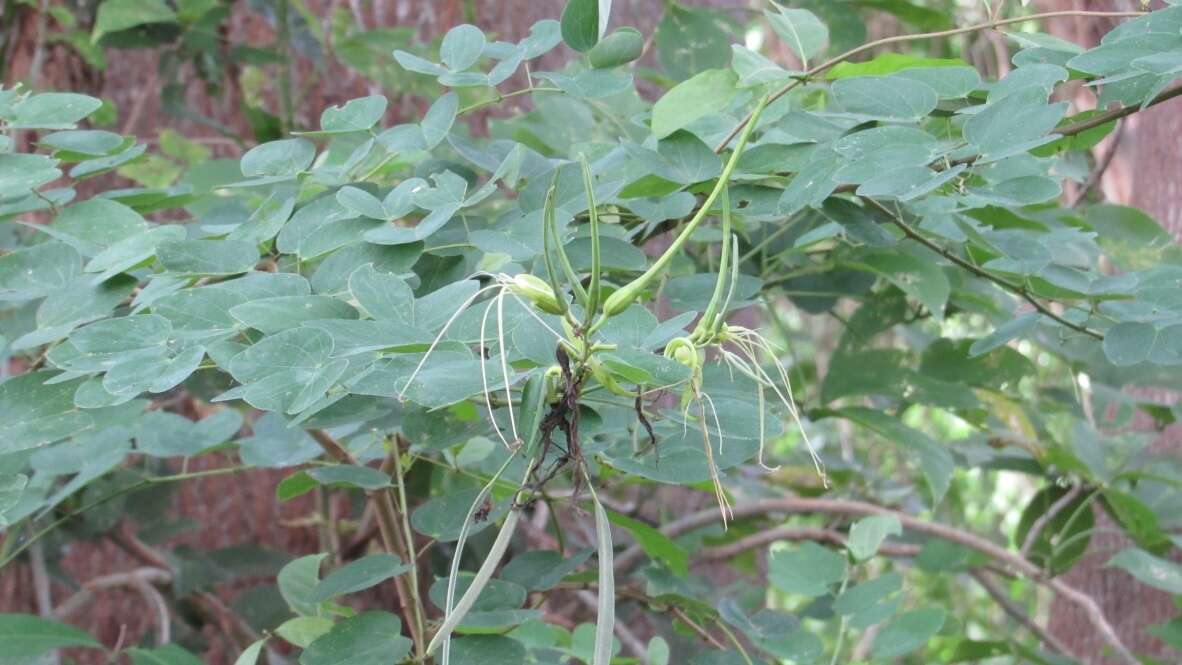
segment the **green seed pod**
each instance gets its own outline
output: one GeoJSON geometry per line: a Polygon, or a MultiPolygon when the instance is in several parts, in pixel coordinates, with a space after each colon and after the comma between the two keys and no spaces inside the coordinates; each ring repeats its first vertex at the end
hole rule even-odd
{"type": "Polygon", "coordinates": [[[523,273],[513,277],[509,285],[510,291],[530,301],[541,311],[552,314],[561,315],[563,311],[552,288],[543,280],[535,276],[523,273]]]}
{"type": "Polygon", "coordinates": [[[603,302],[603,312],[605,316],[610,317],[621,313],[629,307],[639,296],[643,284],[635,288],[628,288],[635,285],[630,284],[615,291],[603,302]]]}

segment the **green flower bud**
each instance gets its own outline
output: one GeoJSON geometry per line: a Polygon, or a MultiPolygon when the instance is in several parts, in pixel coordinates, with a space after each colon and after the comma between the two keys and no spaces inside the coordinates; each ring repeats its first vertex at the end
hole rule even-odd
{"type": "Polygon", "coordinates": [[[558,315],[562,314],[562,309],[553,290],[547,282],[533,275],[523,273],[514,276],[508,285],[512,292],[530,301],[540,310],[547,313],[558,315]]]}
{"type": "Polygon", "coordinates": [[[679,337],[670,341],[665,348],[664,355],[691,369],[695,374],[703,367],[705,359],[704,354],[689,338],[679,337]]]}

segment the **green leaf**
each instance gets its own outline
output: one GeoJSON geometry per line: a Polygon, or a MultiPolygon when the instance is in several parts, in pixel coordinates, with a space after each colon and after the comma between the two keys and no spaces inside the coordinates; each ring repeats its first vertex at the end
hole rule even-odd
{"type": "Polygon", "coordinates": [[[857,5],[889,13],[901,20],[922,31],[929,32],[943,30],[953,27],[953,18],[949,13],[910,2],[906,0],[853,0],[857,5]]]}
{"type": "Polygon", "coordinates": [[[827,412],[837,416],[847,418],[859,425],[867,428],[911,451],[919,458],[919,462],[931,491],[933,503],[937,503],[942,499],[950,484],[951,475],[955,466],[951,455],[947,449],[920,431],[907,426],[897,419],[877,410],[864,407],[848,407],[837,411],[827,412]]]}
{"type": "Polygon", "coordinates": [[[105,0],[98,8],[91,38],[93,44],[106,34],[153,23],[168,23],[176,21],[176,16],[172,9],[162,0],[105,0]]]}
{"type": "Polygon", "coordinates": [[[1120,550],[1105,566],[1115,566],[1123,569],[1139,581],[1153,587],[1162,589],[1162,591],[1177,594],[1182,593],[1182,566],[1178,566],[1175,562],[1158,558],[1142,549],[1132,547],[1120,550]]]}
{"type": "Polygon", "coordinates": [[[644,39],[639,31],[631,27],[624,27],[616,30],[605,37],[588,52],[588,60],[593,68],[604,69],[616,67],[634,61],[641,56],[644,46],[644,39]]]}
{"type": "Polygon", "coordinates": [[[328,632],[311,643],[301,656],[299,661],[301,665],[386,665],[404,658],[411,650],[411,641],[401,636],[401,623],[397,616],[386,612],[368,611],[338,623],[328,632]]]}
{"type": "Polygon", "coordinates": [[[1135,496],[1107,487],[1102,493],[1102,504],[1107,511],[1134,542],[1141,547],[1157,551],[1168,541],[1167,535],[1160,526],[1156,511],[1135,496]]]}
{"type": "Polygon", "coordinates": [[[864,253],[859,263],[870,270],[883,276],[896,286],[925,306],[937,321],[942,320],[945,305],[951,292],[951,286],[943,270],[931,259],[925,259],[915,255],[895,250],[883,250],[864,253]]]}
{"type": "Polygon", "coordinates": [[[452,640],[451,663],[479,663],[483,665],[517,665],[528,662],[525,646],[517,640],[498,635],[471,635],[452,640]]]}
{"type": "Polygon", "coordinates": [[[120,273],[126,272],[140,267],[153,257],[159,243],[181,241],[185,236],[184,229],[178,226],[168,225],[153,228],[144,233],[129,237],[112,245],[94,256],[85,266],[85,271],[91,273],[101,273],[94,279],[104,281],[120,273]]]}
{"type": "Polygon", "coordinates": [[[61,177],[61,172],[57,167],[59,161],[42,155],[0,153],[0,200],[26,196],[41,186],[61,177]]]}
{"type": "Polygon", "coordinates": [[[57,621],[26,614],[0,614],[0,639],[3,643],[5,657],[18,659],[31,658],[55,649],[69,647],[83,647],[102,648],[101,644],[88,633],[72,626],[57,621]]]}
{"type": "Polygon", "coordinates": [[[410,570],[410,565],[403,563],[399,557],[389,554],[375,554],[353,561],[330,573],[313,588],[308,598],[312,602],[317,603],[341,595],[349,594],[372,587],[386,580],[402,574],[410,570]]]}
{"type": "Polygon", "coordinates": [[[58,375],[53,372],[32,372],[9,378],[0,384],[0,454],[41,447],[91,428],[94,421],[89,413],[79,411],[74,405],[73,396],[79,383],[73,382],[46,383],[58,375]]]}
{"type": "Polygon", "coordinates": [[[332,619],[318,616],[300,616],[288,620],[276,628],[276,633],[286,641],[299,648],[306,649],[312,642],[328,633],[334,626],[332,619]]]}
{"type": "Polygon", "coordinates": [[[831,92],[836,102],[847,112],[878,119],[917,121],[932,112],[938,104],[938,96],[935,90],[924,83],[901,77],[886,77],[865,76],[839,79],[832,84],[831,92]]]}
{"type": "MultiPolygon", "coordinates": [[[[442,96],[434,102],[424,115],[420,125],[426,149],[431,149],[438,145],[448,134],[455,121],[459,105],[459,98],[456,93],[451,92],[442,96]]],[[[430,206],[424,206],[432,209],[436,209],[430,206]]]]}
{"type": "Polygon", "coordinates": [[[841,581],[846,573],[846,561],[844,556],[811,542],[806,542],[796,549],[791,549],[784,543],[773,544],[769,551],[768,572],[769,582],[782,592],[812,597],[827,594],[831,586],[841,581]]]}
{"type": "Polygon", "coordinates": [[[326,296],[309,295],[307,296],[282,296],[255,300],[238,305],[230,309],[230,314],[245,326],[270,334],[297,327],[303,322],[325,319],[347,320],[358,318],[358,312],[345,301],[326,296]]]}
{"type": "Polygon", "coordinates": [[[864,561],[874,556],[888,535],[900,536],[902,532],[902,527],[897,517],[893,515],[875,515],[860,519],[851,527],[846,547],[857,561],[864,561]]]}
{"type": "Polygon", "coordinates": [[[943,627],[946,616],[945,610],[938,608],[923,608],[904,613],[885,626],[874,639],[873,654],[875,658],[887,660],[896,658],[921,648],[943,627]]]}
{"type": "Polygon", "coordinates": [[[908,68],[894,73],[895,78],[905,78],[923,83],[935,90],[941,100],[962,99],[982,86],[982,80],[980,74],[975,68],[967,66],[934,66],[926,67],[908,68]]]}
{"type": "Polygon", "coordinates": [[[569,558],[565,558],[558,552],[551,550],[530,550],[517,555],[506,564],[500,574],[501,578],[531,590],[546,590],[552,588],[577,569],[589,558],[593,550],[589,548],[577,552],[569,558]]]}
{"type": "Polygon", "coordinates": [[[242,174],[248,177],[265,176],[294,176],[308,169],[311,165],[316,153],[315,145],[306,139],[295,138],[269,142],[257,146],[248,151],[242,156],[240,164],[242,174]]]}
{"type": "Polygon", "coordinates": [[[351,100],[340,106],[333,106],[325,109],[321,115],[321,123],[322,133],[344,133],[369,130],[382,119],[388,104],[387,99],[381,95],[373,95],[351,100]]]}
{"type": "Polygon", "coordinates": [[[336,195],[337,202],[349,210],[361,216],[382,220],[390,219],[381,200],[368,192],[357,187],[348,186],[340,188],[336,195]]]}
{"type": "Polygon", "coordinates": [[[402,277],[390,273],[380,272],[370,263],[357,268],[350,276],[348,284],[349,292],[368,315],[377,320],[393,321],[410,325],[414,324],[414,294],[410,287],[402,277]]]}
{"type": "MultiPolygon", "coordinates": [[[[1053,517],[1044,523],[1029,550],[1028,559],[1040,568],[1056,575],[1066,572],[1081,558],[1087,549],[1095,523],[1094,511],[1086,493],[1080,492],[1076,498],[1061,506],[1053,517]]],[[[1014,534],[1014,541],[1019,547],[1023,547],[1035,522],[1047,514],[1051,507],[1061,500],[1068,490],[1052,484],[1036,493],[1024,509],[1014,534]]]]}
{"type": "Polygon", "coordinates": [[[656,28],[653,38],[657,61],[673,80],[682,81],[705,70],[723,68],[727,66],[731,51],[732,26],[726,14],[706,8],[692,8],[673,3],[666,7],[663,18],[656,28]]]}
{"type": "Polygon", "coordinates": [[[967,63],[958,58],[933,58],[897,53],[883,53],[867,61],[861,62],[842,62],[837,64],[826,73],[825,78],[834,79],[857,77],[883,76],[910,69],[919,68],[943,68],[950,67],[963,68],[967,67],[967,63]]]}
{"type": "MultiPolygon", "coordinates": [[[[528,594],[525,587],[512,582],[500,579],[492,579],[482,588],[471,609],[476,612],[489,613],[499,610],[520,608],[525,604],[528,594]]],[[[446,578],[440,578],[433,583],[428,591],[428,596],[432,603],[441,609],[445,607],[448,588],[450,580],[446,578]]],[[[455,593],[462,595],[468,591],[475,580],[474,573],[462,572],[457,575],[455,593]]]]}
{"type": "Polygon", "coordinates": [[[81,273],[81,257],[73,247],[61,242],[49,242],[12,252],[0,257],[0,301],[24,301],[43,297],[66,286],[81,273]]]}
{"type": "Polygon", "coordinates": [[[232,409],[225,409],[196,422],[175,414],[161,411],[152,411],[140,419],[136,435],[137,450],[156,457],[171,457],[192,456],[230,440],[238,432],[243,422],[242,414],[232,409]]]}
{"type": "Polygon", "coordinates": [[[1133,365],[1147,360],[1151,350],[1157,341],[1158,333],[1157,327],[1151,323],[1137,322],[1121,322],[1106,331],[1102,346],[1105,354],[1112,363],[1119,366],[1133,365]]]}
{"type": "Polygon", "coordinates": [[[675,574],[680,577],[685,577],[688,573],[689,554],[686,550],[668,538],[658,530],[644,523],[612,511],[606,511],[607,518],[613,524],[629,531],[646,554],[651,558],[662,562],[675,574]]]}
{"type": "MultiPolygon", "coordinates": [[[[102,105],[101,100],[83,94],[50,92],[33,95],[12,107],[12,115],[7,118],[9,129],[71,129],[80,121],[90,115],[102,105]]],[[[99,12],[100,18],[104,8],[111,3],[104,3],[99,12]]],[[[121,144],[123,137],[117,137],[121,144]]]]}
{"type": "Polygon", "coordinates": [[[315,480],[305,471],[300,471],[296,473],[286,477],[276,485],[276,497],[279,501],[283,502],[302,495],[315,489],[320,484],[315,480]]]}
{"type": "Polygon", "coordinates": [[[999,326],[991,333],[973,342],[969,350],[969,357],[978,357],[1007,344],[1010,340],[1023,336],[1031,330],[1038,321],[1040,315],[1036,311],[1022,315],[999,326]]]}
{"type": "Polygon", "coordinates": [[[286,564],[277,574],[277,582],[280,593],[292,611],[302,616],[309,616],[316,615],[318,603],[312,600],[313,592],[319,581],[319,572],[320,564],[327,554],[322,553],[300,557],[286,564]]]}
{"type": "Polygon", "coordinates": [[[982,110],[969,118],[963,129],[964,136],[978,152],[990,159],[998,159],[1028,150],[1055,139],[1050,133],[1062,117],[1067,107],[1067,103],[1046,104],[1046,98],[1040,89],[1032,87],[1010,94],[995,102],[991,102],[982,110]]]}
{"type": "Polygon", "coordinates": [[[726,109],[736,90],[737,75],[729,69],[715,69],[702,72],[672,88],[653,105],[652,114],[652,132],[658,139],[663,138],[701,118],[718,113],[726,109]]]}
{"type": "Polygon", "coordinates": [[[70,206],[62,210],[45,232],[73,246],[84,256],[91,257],[121,241],[141,235],[149,228],[145,219],[132,209],[120,203],[103,199],[94,198],[70,206]]]}
{"type": "Polygon", "coordinates": [[[485,35],[478,27],[468,24],[463,24],[452,28],[445,35],[440,46],[440,56],[442,63],[454,72],[464,71],[476,63],[485,49],[486,41],[485,35]]]}
{"type": "Polygon", "coordinates": [[[1142,211],[1132,207],[1107,204],[1087,206],[1085,220],[1098,234],[1097,241],[1106,254],[1126,270],[1145,269],[1157,264],[1164,258],[1164,253],[1174,247],[1173,236],[1154,219],[1142,211]]]}
{"type": "Polygon", "coordinates": [[[571,48],[580,52],[586,52],[596,45],[601,37],[599,7],[600,0],[569,0],[561,16],[561,33],[563,41],[571,48]]]}
{"type": "Polygon", "coordinates": [[[167,644],[152,650],[135,648],[129,650],[132,665],[201,665],[202,661],[193,654],[177,644],[167,644]]]}
{"type": "Polygon", "coordinates": [[[824,50],[828,43],[829,37],[828,28],[809,10],[777,7],[778,11],[764,10],[764,14],[777,34],[801,60],[804,69],[808,69],[809,60],[824,50]]]}
{"type": "Polygon", "coordinates": [[[903,576],[897,572],[890,572],[852,587],[838,595],[833,603],[833,611],[849,617],[860,626],[866,626],[878,622],[893,612],[899,601],[898,593],[903,587],[903,576]]]}
{"type": "Polygon", "coordinates": [[[375,490],[390,486],[391,482],[389,475],[377,469],[369,467],[340,464],[336,465],[315,467],[307,470],[308,475],[323,485],[345,485],[367,490],[375,490]]]}
{"type": "Polygon", "coordinates": [[[7,527],[8,523],[5,513],[20,502],[30,479],[24,474],[7,474],[0,474],[0,529],[7,527]]]}
{"type": "Polygon", "coordinates": [[[234,662],[234,665],[256,665],[263,648],[266,643],[268,638],[265,637],[252,643],[245,649],[242,652],[234,662]]]}
{"type": "MultiPolygon", "coordinates": [[[[413,511],[411,515],[411,525],[417,532],[444,542],[450,542],[458,539],[471,506],[479,494],[479,489],[453,491],[431,498],[413,511]]],[[[473,522],[469,529],[469,536],[485,529],[508,510],[508,505],[504,502],[494,504],[487,520],[473,522]]]]}
{"type": "Polygon", "coordinates": [[[231,240],[181,240],[161,243],[157,248],[156,253],[163,267],[171,272],[200,275],[229,275],[250,271],[258,261],[259,256],[258,251],[253,243],[231,240]]]}

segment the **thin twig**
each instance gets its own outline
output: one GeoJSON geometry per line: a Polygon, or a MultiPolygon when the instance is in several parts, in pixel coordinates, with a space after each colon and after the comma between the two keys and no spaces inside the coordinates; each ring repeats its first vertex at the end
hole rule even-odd
{"type": "Polygon", "coordinates": [[[1103,155],[1099,158],[1085,180],[1068,200],[1066,206],[1068,208],[1075,208],[1100,181],[1117,154],[1127,124],[1119,122],[1112,135],[1112,139],[1103,155]]]}
{"type": "Polygon", "coordinates": [[[1004,593],[990,578],[986,571],[979,569],[973,569],[969,573],[995,602],[1001,607],[1004,612],[1041,640],[1044,644],[1060,654],[1071,657],[1075,657],[1070,649],[1060,640],[1033,620],[1004,593]]]}
{"type": "MultiPolygon", "coordinates": [[[[261,638],[260,634],[213,593],[206,591],[194,591],[189,597],[204,619],[220,628],[223,633],[240,649],[244,649],[253,642],[261,638]]],[[[150,567],[167,571],[171,576],[175,574],[169,562],[165,556],[140,540],[124,527],[108,534],[109,540],[135,559],[150,567]]]]}
{"type": "MultiPolygon", "coordinates": [[[[946,37],[1000,27],[1006,25],[1050,18],[1072,16],[1111,17],[1136,17],[1147,13],[1138,11],[1110,12],[1074,10],[1064,10],[994,21],[963,27],[934,32],[898,35],[872,41],[849,50],[808,70],[805,74],[784,85],[770,96],[769,103],[780,98],[799,85],[837,65],[859,54],[873,50],[888,44],[903,43],[946,37]]],[[[726,147],[751,120],[752,114],[748,113],[726,136],[713,150],[720,154],[726,147]]]]}
{"type": "Polygon", "coordinates": [[[151,566],[147,566],[129,571],[100,576],[84,582],[81,588],[57,607],[54,613],[55,618],[63,621],[82,609],[94,599],[97,591],[118,587],[133,586],[139,583],[158,584],[164,585],[172,582],[172,573],[162,568],[151,566]]]}
{"type": "MultiPolygon", "coordinates": [[[[695,622],[680,608],[671,604],[668,608],[670,613],[717,650],[721,650],[725,648],[724,644],[711,634],[704,628],[695,622]]],[[[713,511],[716,516],[718,511],[713,511]]]]}
{"type": "MultiPolygon", "coordinates": [[[[765,529],[722,545],[703,549],[695,555],[696,559],[710,561],[726,561],[753,549],[758,549],[780,540],[824,542],[844,546],[846,539],[845,535],[835,530],[813,527],[780,526],[770,529],[765,529]]],[[[893,557],[913,557],[918,555],[921,549],[918,545],[885,543],[879,549],[880,554],[893,557]]]]}
{"type": "Polygon", "coordinates": [[[1047,525],[1063,510],[1078,497],[1082,489],[1082,485],[1075,484],[1064,494],[1051,504],[1048,510],[1038,517],[1029,529],[1019,551],[1020,556],[1024,559],[1028,559],[1030,551],[1047,525]]]}
{"type": "Polygon", "coordinates": [[[1067,136],[1075,135],[1085,131],[1128,116],[1148,108],[1182,95],[1182,83],[1164,91],[1147,104],[1139,105],[1125,106],[1096,115],[1083,120],[1056,128],[1051,132],[1067,136]]]}
{"type": "Polygon", "coordinates": [[[890,222],[900,229],[907,237],[921,244],[959,266],[982,278],[987,280],[1022,298],[1043,315],[1066,327],[1099,340],[1103,340],[1105,335],[1084,325],[1072,322],[1064,318],[1033,296],[1025,286],[1010,281],[962,258],[925,237],[905,222],[900,217],[877,201],[868,197],[860,196],[861,199],[887,216],[890,222]]]}
{"type": "MultiPolygon", "coordinates": [[[[387,488],[367,492],[367,497],[373,506],[383,547],[389,553],[394,554],[407,563],[416,555],[405,547],[406,540],[400,534],[399,518],[391,490],[387,488]]],[[[403,575],[393,579],[405,623],[415,647],[416,655],[421,659],[425,652],[425,626],[420,622],[423,615],[417,589],[417,578],[414,582],[416,588],[412,591],[403,575]]],[[[329,457],[342,464],[357,465],[357,459],[333,437],[322,429],[315,429],[308,432],[329,457]]],[[[382,469],[388,473],[393,472],[394,462],[387,459],[388,464],[382,469]]]]}
{"type": "MultiPolygon", "coordinates": [[[[891,515],[898,519],[903,528],[958,544],[981,553],[1001,564],[1047,588],[1083,610],[1093,627],[1121,660],[1130,665],[1138,665],[1138,661],[1124,644],[1094,599],[1057,578],[1047,576],[1040,568],[1017,554],[978,535],[946,524],[926,521],[911,515],[866,502],[847,500],[794,497],[764,499],[734,506],[733,515],[735,520],[772,514],[814,513],[857,517],[875,515],[891,515]]],[[[685,516],[666,525],[659,530],[668,537],[675,537],[698,528],[715,523],[719,518],[716,510],[708,509],[685,516]]],[[[644,555],[640,546],[633,546],[616,558],[616,570],[627,570],[644,555]]]]}
{"type": "Polygon", "coordinates": [[[419,634],[424,634],[426,627],[424,615],[424,606],[420,594],[420,577],[412,531],[409,520],[409,506],[405,490],[405,472],[401,465],[401,455],[403,450],[409,450],[410,442],[399,433],[392,441],[394,447],[389,456],[393,461],[393,470],[397,491],[398,509],[401,515],[402,524],[402,534],[407,555],[406,563],[411,566],[410,575],[411,579],[410,588],[414,603],[415,617],[419,634]]]}

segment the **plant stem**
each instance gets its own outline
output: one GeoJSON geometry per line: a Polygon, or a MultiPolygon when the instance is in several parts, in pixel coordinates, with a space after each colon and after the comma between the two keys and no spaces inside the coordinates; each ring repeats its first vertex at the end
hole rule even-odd
{"type": "Polygon", "coordinates": [[[580,160],[584,186],[586,191],[591,239],[591,265],[590,280],[587,288],[588,296],[587,309],[585,313],[585,323],[590,323],[592,318],[596,314],[600,300],[600,276],[601,266],[599,224],[596,199],[594,193],[594,183],[589,163],[584,155],[580,160]]]}
{"type": "Polygon", "coordinates": [[[561,88],[540,86],[536,87],[529,87],[497,95],[491,98],[477,102],[462,108],[457,111],[457,115],[462,115],[481,108],[499,103],[507,99],[518,96],[535,92],[563,92],[561,88]]]}
{"type": "Polygon", "coordinates": [[[739,652],[746,665],[754,665],[748,653],[736,636],[725,623],[722,619],[716,619],[715,623],[722,632],[739,652]]]}
{"type": "MultiPolygon", "coordinates": [[[[144,478],[139,481],[116,490],[64,515],[33,534],[28,540],[7,552],[0,561],[0,570],[27,549],[49,533],[69,521],[96,507],[123,495],[128,494],[151,485],[234,473],[247,469],[245,466],[234,466],[180,474],[144,478]]],[[[11,537],[5,540],[6,547],[11,537]]]]}
{"type": "MultiPolygon", "coordinates": [[[[1147,12],[1131,11],[1118,11],[1114,12],[1071,10],[1033,14],[1028,16],[986,22],[965,27],[925,33],[899,35],[872,41],[849,50],[806,71],[804,75],[786,84],[771,94],[768,99],[769,103],[780,98],[799,85],[841,63],[855,56],[889,44],[928,40],[991,29],[1006,25],[1058,17],[1086,16],[1095,17],[1134,17],[1143,15],[1147,12]]],[[[714,149],[715,153],[721,153],[740,131],[752,121],[754,115],[750,113],[740,121],[714,149]]],[[[1099,123],[1107,122],[1110,118],[1099,123]]]]}
{"type": "Polygon", "coordinates": [[[402,532],[408,557],[407,563],[411,566],[410,574],[411,580],[410,589],[414,604],[415,620],[418,625],[418,634],[425,635],[426,627],[424,615],[424,605],[421,598],[419,589],[420,577],[418,569],[416,550],[409,521],[409,509],[405,489],[405,477],[401,462],[401,455],[404,447],[409,449],[409,442],[400,434],[395,436],[393,443],[396,449],[391,454],[394,464],[394,478],[396,483],[399,505],[402,521],[402,532]]]}
{"type": "Polygon", "coordinates": [[[994,601],[1001,607],[1003,611],[1041,640],[1046,646],[1063,655],[1071,655],[1071,651],[1065,644],[1033,620],[1004,593],[990,578],[988,572],[976,568],[969,573],[994,601]]]}
{"type": "MultiPolygon", "coordinates": [[[[1124,644],[1094,599],[1057,577],[1049,577],[1037,566],[1019,555],[976,534],[947,524],[929,521],[901,512],[863,501],[819,498],[786,497],[756,500],[734,506],[732,513],[735,520],[759,516],[793,514],[817,514],[856,517],[876,515],[893,515],[899,520],[904,529],[961,545],[978,552],[1020,575],[1024,576],[1053,592],[1082,610],[1095,630],[1121,661],[1129,665],[1138,665],[1138,661],[1124,644]]],[[[667,537],[676,537],[698,528],[713,524],[720,519],[715,509],[705,509],[666,524],[659,530],[667,537]]],[[[617,570],[627,570],[644,556],[640,546],[633,546],[616,557],[617,570]]]]}
{"type": "MultiPolygon", "coordinates": [[[[843,647],[845,635],[848,629],[848,615],[842,614],[839,625],[838,633],[835,642],[834,650],[830,660],[829,665],[837,665],[840,653],[843,647]]],[[[850,577],[849,566],[848,563],[837,595],[839,598],[847,589],[850,577]]]]}
{"type": "MultiPolygon", "coordinates": [[[[404,542],[399,533],[399,520],[391,492],[387,488],[367,492],[367,498],[372,503],[383,547],[387,553],[397,555],[403,562],[408,562],[415,553],[404,551],[404,542]]],[[[421,660],[425,643],[421,625],[414,619],[422,613],[413,600],[417,597],[417,589],[413,593],[408,587],[404,576],[395,576],[394,582],[404,620],[415,648],[415,652],[421,660]]],[[[351,453],[334,438],[322,429],[309,430],[309,433],[329,457],[342,464],[356,465],[357,461],[351,453]]],[[[388,473],[392,470],[383,468],[388,473]]]]}
{"type": "Polygon", "coordinates": [[[748,123],[742,130],[734,150],[718,178],[717,182],[696,213],[670,245],[646,271],[632,281],[615,292],[605,303],[604,312],[590,329],[591,333],[603,325],[609,317],[608,306],[613,298],[622,296],[634,300],[642,290],[666,269],[676,255],[680,253],[697,227],[707,215],[711,207],[727,185],[730,177],[757,122],[759,116],[770,100],[765,97],[756,106],[751,113],[752,122],[748,123]]]}
{"type": "Polygon", "coordinates": [[[1182,95],[1182,83],[1164,91],[1159,94],[1150,101],[1142,105],[1124,106],[1052,130],[1052,132],[1066,136],[1076,135],[1082,132],[1128,116],[1150,107],[1182,95]]]}
{"type": "Polygon", "coordinates": [[[281,107],[281,125],[283,133],[286,134],[293,130],[294,114],[294,101],[292,96],[290,50],[291,37],[290,32],[288,0],[276,0],[275,10],[277,29],[277,45],[281,59],[278,84],[281,107]]]}
{"type": "Polygon", "coordinates": [[[919,243],[957,265],[975,274],[1026,300],[1036,310],[1059,324],[1100,341],[1104,340],[1104,335],[1084,325],[1072,322],[1062,317],[1040,301],[1024,286],[1010,281],[966,260],[926,238],[890,210],[877,201],[868,197],[859,197],[873,207],[886,215],[891,222],[903,232],[905,236],[919,243]]]}

